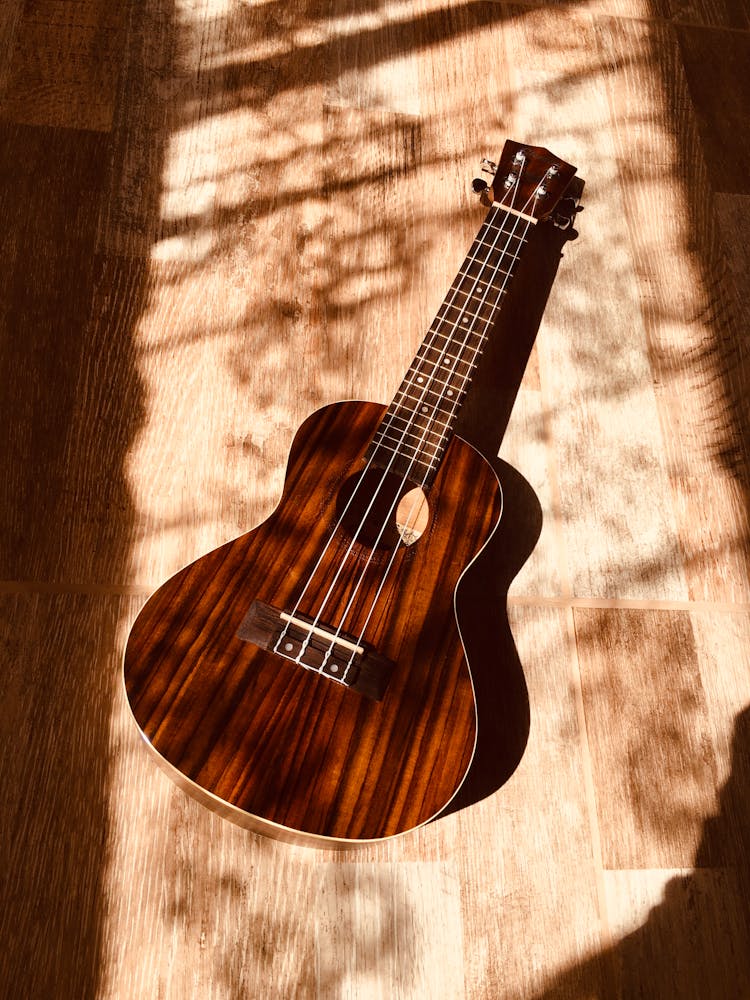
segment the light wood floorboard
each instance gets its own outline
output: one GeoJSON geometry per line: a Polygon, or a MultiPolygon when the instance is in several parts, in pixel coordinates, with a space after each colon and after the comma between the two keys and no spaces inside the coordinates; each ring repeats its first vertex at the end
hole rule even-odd
{"type": "Polygon", "coordinates": [[[126,4],[10,0],[0,11],[0,652],[0,933],[1,998],[372,1000],[723,1000],[750,997],[750,456],[748,86],[750,10],[735,0],[598,0],[570,3],[166,0],[126,4]],[[485,705],[489,730],[517,748],[527,696],[530,729],[524,754],[505,784],[409,836],[339,855],[266,841],[223,821],[180,793],[145,754],[121,689],[120,660],[129,625],[151,589],[186,562],[259,522],[278,501],[293,431],[313,408],[341,398],[390,399],[484,215],[469,186],[483,155],[496,159],[507,136],[546,146],[577,165],[585,185],[577,239],[541,248],[505,315],[463,429],[495,462],[506,489],[498,641],[510,665],[521,664],[526,689],[498,683],[485,705]]]}

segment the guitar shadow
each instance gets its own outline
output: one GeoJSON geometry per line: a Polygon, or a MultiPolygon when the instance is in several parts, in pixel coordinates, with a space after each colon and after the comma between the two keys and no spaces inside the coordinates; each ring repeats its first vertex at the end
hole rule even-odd
{"type": "MultiPolygon", "coordinates": [[[[566,243],[578,236],[576,229],[561,230],[548,224],[534,229],[525,256],[495,327],[457,423],[456,432],[481,452],[497,474],[503,490],[503,512],[498,528],[457,588],[456,605],[473,677],[479,718],[477,744],[473,762],[461,789],[441,815],[453,813],[492,795],[509,779],[522,759],[530,731],[530,705],[524,674],[507,615],[507,595],[512,582],[536,546],[543,525],[542,507],[533,489],[522,475],[498,456],[566,243]]],[[[576,177],[570,188],[577,199],[583,191],[583,181],[576,177]]]]}

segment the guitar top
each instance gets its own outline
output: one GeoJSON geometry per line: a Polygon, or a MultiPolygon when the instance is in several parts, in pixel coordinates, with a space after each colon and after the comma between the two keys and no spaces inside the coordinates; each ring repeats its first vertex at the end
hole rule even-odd
{"type": "Polygon", "coordinates": [[[130,632],[124,662],[126,692],[135,720],[160,763],[181,786],[211,808],[249,828],[285,840],[318,846],[349,847],[405,833],[436,817],[456,795],[471,764],[482,708],[475,705],[470,663],[491,668],[497,653],[456,619],[455,599],[502,513],[501,489],[491,466],[454,432],[455,419],[532,227],[545,220],[565,224],[559,205],[576,170],[541,148],[507,142],[487,200],[490,210],[391,404],[343,401],[315,412],[301,426],[292,445],[282,498],[266,522],[190,564],[161,586],[143,607],[130,632]]]}

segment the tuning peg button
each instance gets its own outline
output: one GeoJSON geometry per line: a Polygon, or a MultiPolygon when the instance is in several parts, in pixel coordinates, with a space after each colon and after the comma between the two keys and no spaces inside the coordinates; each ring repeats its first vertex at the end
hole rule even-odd
{"type": "Polygon", "coordinates": [[[487,183],[482,177],[477,177],[472,180],[472,187],[473,191],[477,194],[481,194],[488,190],[489,185],[487,183]]]}

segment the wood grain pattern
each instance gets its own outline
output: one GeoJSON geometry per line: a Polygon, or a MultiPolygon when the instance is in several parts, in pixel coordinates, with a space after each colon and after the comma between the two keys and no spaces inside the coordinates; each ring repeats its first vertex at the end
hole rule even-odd
{"type": "Polygon", "coordinates": [[[560,145],[562,156],[572,137],[561,124],[586,107],[586,122],[574,132],[587,174],[585,237],[566,246],[566,259],[545,317],[546,336],[539,337],[540,377],[543,403],[555,458],[551,469],[561,544],[571,593],[577,597],[616,595],[646,600],[687,597],[683,566],[673,543],[674,520],[643,321],[632,276],[632,262],[627,239],[605,92],[588,70],[597,39],[591,21],[572,10],[559,16],[541,8],[513,20],[507,34],[521,100],[518,112],[525,120],[547,128],[545,145],[560,145]],[[565,42],[530,64],[522,58],[523,51],[540,49],[554,24],[564,24],[565,42]],[[598,293],[602,270],[622,289],[616,297],[598,293]],[[555,113],[539,101],[539,94],[549,95],[555,113]],[[611,448],[617,452],[617,467],[611,468],[611,448]],[[629,515],[636,506],[640,513],[636,522],[629,515]]]}
{"type": "Polygon", "coordinates": [[[703,820],[713,806],[718,777],[712,751],[711,729],[689,613],[575,609],[576,639],[580,656],[586,718],[595,776],[605,869],[689,867],[699,843],[703,820]],[[611,667],[612,662],[623,666],[615,672],[611,667]],[[637,688],[637,700],[630,693],[637,688]]]}
{"type": "Polygon", "coordinates": [[[736,953],[733,943],[744,937],[742,889],[734,872],[717,868],[711,870],[647,870],[604,873],[615,932],[624,942],[614,955],[615,987],[619,995],[633,996],[643,992],[643,969],[645,964],[652,968],[648,988],[652,996],[671,995],[691,1000],[718,996],[717,979],[721,982],[725,969],[731,969],[732,989],[737,997],[750,994],[750,960],[747,953],[736,953]],[[658,955],[673,954],[673,961],[658,961],[658,955]],[[679,958],[675,953],[675,942],[680,942],[679,958]]]}
{"type": "Polygon", "coordinates": [[[680,26],[676,33],[681,58],[701,138],[701,144],[714,191],[750,194],[750,181],[747,176],[747,164],[750,153],[747,139],[750,96],[747,67],[750,62],[750,34],[746,32],[698,29],[691,26],[680,26]]]}
{"type": "Polygon", "coordinates": [[[0,958],[3,992],[39,997],[56,994],[94,996],[101,982],[102,900],[109,812],[108,730],[119,688],[115,670],[118,620],[124,607],[116,597],[24,594],[0,598],[0,648],[4,667],[0,684],[0,735],[6,750],[0,776],[0,791],[5,811],[0,856],[4,871],[2,929],[7,945],[0,958]],[[39,934],[40,914],[45,928],[43,937],[39,934]]]}
{"type": "MultiPolygon", "coordinates": [[[[412,547],[399,549],[390,573],[391,547],[352,546],[351,533],[337,526],[347,482],[361,474],[363,454],[383,414],[382,406],[347,402],[329,407],[309,417],[294,440],[283,498],[271,518],[260,527],[195,562],[164,584],[146,604],[131,632],[125,655],[125,682],[134,715],[152,747],[188,779],[237,810],[237,822],[278,824],[282,838],[294,831],[320,838],[370,840],[393,835],[424,823],[446,805],[458,789],[474,752],[475,710],[472,686],[453,612],[453,593],[462,573],[490,535],[500,513],[501,499],[494,473],[475,452],[457,438],[452,441],[430,492],[430,531],[412,547]],[[238,637],[240,627],[254,599],[278,609],[315,618],[323,605],[322,625],[331,633],[342,620],[346,631],[396,666],[383,699],[379,703],[238,637]],[[468,522],[460,514],[466,493],[470,493],[476,521],[468,522]]],[[[492,660],[492,649],[476,649],[476,638],[466,637],[469,650],[492,660]]]]}
{"type": "Polygon", "coordinates": [[[683,565],[690,597],[697,599],[747,600],[750,578],[745,541],[749,534],[745,498],[747,479],[747,366],[740,300],[727,272],[696,115],[692,112],[686,75],[680,63],[680,51],[671,31],[663,27],[602,20],[596,36],[606,59],[619,63],[625,50],[646,53],[655,45],[663,55],[660,79],[649,79],[637,66],[612,77],[610,99],[617,126],[613,133],[626,182],[650,170],[652,183],[634,188],[625,208],[638,273],[650,278],[641,282],[642,307],[672,493],[683,565]],[[671,138],[655,105],[664,98],[679,128],[679,143],[671,138]],[[633,95],[640,90],[641,96],[636,105],[633,95]]]}
{"type": "Polygon", "coordinates": [[[528,682],[533,724],[529,744],[519,767],[502,792],[459,814],[461,842],[472,849],[461,849],[456,862],[463,886],[462,907],[466,961],[467,997],[534,996],[554,967],[572,967],[567,996],[607,996],[598,961],[591,973],[578,975],[577,971],[599,947],[603,937],[600,922],[596,861],[591,844],[588,795],[584,780],[584,734],[579,727],[575,703],[575,651],[569,644],[565,610],[529,607],[511,609],[511,623],[528,682]],[[511,929],[534,926],[520,947],[511,929]],[[541,774],[555,775],[550,782],[538,780],[541,774]],[[576,891],[569,891],[574,870],[576,891]],[[554,950],[547,942],[555,936],[554,950]]]}
{"type": "MultiPolygon", "coordinates": [[[[2,662],[0,802],[0,993],[16,998],[253,997],[473,1000],[663,1000],[664,995],[720,1000],[748,993],[748,710],[748,525],[747,207],[737,150],[742,151],[742,102],[747,74],[727,72],[748,46],[746,0],[597,0],[590,4],[391,2],[358,6],[166,0],[124,5],[8,1],[0,6],[0,247],[2,662]],[[540,523],[521,478],[531,481],[544,514],[539,546],[511,593],[510,624],[529,687],[530,728],[523,762],[502,790],[409,835],[337,855],[260,838],[216,816],[175,788],[144,752],[119,682],[120,649],[147,592],[181,566],[265,519],[278,500],[293,432],[317,406],[343,398],[390,399],[481,218],[470,189],[472,175],[511,135],[566,153],[587,181],[579,239],[567,245],[503,445],[506,505],[503,544],[512,566],[540,523]],[[689,697],[669,727],[670,676],[689,697]],[[628,870],[603,867],[618,861],[617,824],[625,831],[628,870]],[[632,770],[623,748],[643,748],[632,770]],[[674,770],[668,788],[661,785],[663,761],[674,770]],[[571,633],[573,614],[594,627],[571,633]]],[[[482,443],[498,443],[514,397],[515,361],[492,369],[475,410],[482,443]]],[[[491,624],[505,633],[501,590],[491,624]]],[[[493,701],[498,731],[506,708],[493,701]]]]}
{"type": "Polygon", "coordinates": [[[91,0],[75,0],[62,4],[47,0],[37,0],[24,5],[13,25],[13,45],[6,50],[13,54],[6,64],[4,93],[0,102],[0,118],[20,123],[107,132],[112,125],[121,64],[125,7],[121,5],[104,5],[91,0]]]}

